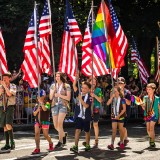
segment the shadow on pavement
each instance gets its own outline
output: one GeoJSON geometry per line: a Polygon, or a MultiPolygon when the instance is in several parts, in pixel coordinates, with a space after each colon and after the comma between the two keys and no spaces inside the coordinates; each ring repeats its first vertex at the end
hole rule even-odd
{"type": "MultiPolygon", "coordinates": [[[[91,152],[86,152],[82,150],[77,154],[67,155],[65,157],[66,160],[79,160],[81,157],[81,159],[83,158],[84,160],[87,159],[92,159],[90,158],[97,160],[113,160],[126,157],[125,152],[125,151],[114,150],[114,151],[99,149],[95,149],[93,150],[89,151],[91,152]]],[[[64,160],[64,156],[56,156],[54,157],[58,160],[64,160]]]]}
{"type": "Polygon", "coordinates": [[[34,160],[43,160],[41,159],[48,155],[48,152],[42,152],[39,154],[31,155],[20,157],[19,157],[15,160],[29,160],[27,159],[34,160]]]}

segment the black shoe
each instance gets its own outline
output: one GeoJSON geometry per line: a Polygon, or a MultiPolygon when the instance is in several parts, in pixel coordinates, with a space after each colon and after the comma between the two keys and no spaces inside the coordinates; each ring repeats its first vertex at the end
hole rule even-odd
{"type": "Polygon", "coordinates": [[[14,150],[15,148],[15,143],[14,141],[11,145],[11,150],[14,150]]]}
{"type": "Polygon", "coordinates": [[[68,134],[69,133],[65,132],[65,136],[63,138],[63,144],[66,144],[68,134]]]}
{"type": "Polygon", "coordinates": [[[64,145],[60,142],[59,142],[55,145],[55,149],[58,148],[62,148],[63,146],[64,145]]]}
{"type": "Polygon", "coordinates": [[[0,149],[2,150],[10,150],[12,148],[10,146],[6,144],[5,146],[0,149]]]}

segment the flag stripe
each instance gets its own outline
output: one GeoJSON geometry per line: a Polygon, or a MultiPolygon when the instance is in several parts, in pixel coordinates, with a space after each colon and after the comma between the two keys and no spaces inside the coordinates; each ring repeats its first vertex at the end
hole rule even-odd
{"type": "Polygon", "coordinates": [[[7,62],[6,58],[6,54],[4,40],[2,35],[2,31],[0,29],[0,63],[1,67],[0,65],[1,68],[0,68],[2,72],[2,74],[6,73],[8,70],[7,62]]]}

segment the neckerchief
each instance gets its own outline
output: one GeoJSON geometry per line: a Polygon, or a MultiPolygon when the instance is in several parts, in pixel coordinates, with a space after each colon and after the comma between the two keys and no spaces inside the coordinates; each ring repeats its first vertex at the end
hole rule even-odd
{"type": "Polygon", "coordinates": [[[118,99],[114,97],[113,102],[113,113],[115,113],[115,116],[118,116],[119,113],[120,103],[121,98],[119,96],[118,99]]]}
{"type": "MultiPolygon", "coordinates": [[[[61,85],[59,87],[57,82],[56,85],[56,89],[57,93],[60,93],[62,89],[63,85],[63,83],[59,84],[61,85]]],[[[60,97],[58,97],[58,104],[60,100],[60,97]]]]}
{"type": "MultiPolygon", "coordinates": [[[[83,104],[82,106],[81,102],[79,102],[80,104],[80,108],[82,112],[82,118],[84,119],[85,118],[85,114],[83,104]]],[[[83,102],[84,100],[85,104],[88,98],[88,92],[85,96],[83,102]]],[[[82,94],[81,92],[81,96],[84,96],[82,94]]]]}

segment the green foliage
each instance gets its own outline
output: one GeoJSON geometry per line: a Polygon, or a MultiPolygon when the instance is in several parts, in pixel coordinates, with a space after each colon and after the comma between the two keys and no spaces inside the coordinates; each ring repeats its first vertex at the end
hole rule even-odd
{"type": "MultiPolygon", "coordinates": [[[[12,62],[9,64],[17,63],[18,67],[22,63],[23,59],[23,53],[22,53],[25,37],[27,31],[28,25],[34,6],[34,0],[0,0],[0,25],[3,30],[3,34],[6,46],[7,54],[7,59],[12,62]]],[[[142,40],[142,37],[147,42],[148,38],[154,38],[158,33],[158,29],[157,22],[160,16],[159,8],[160,0],[131,0],[133,1],[125,0],[111,0],[121,25],[124,31],[128,38],[133,34],[137,39],[142,40]]],[[[52,19],[53,29],[53,36],[54,44],[58,43],[55,48],[57,66],[59,57],[62,39],[64,24],[65,4],[65,0],[50,0],[51,6],[52,19]]],[[[92,0],[69,0],[69,1],[73,7],[73,11],[75,16],[77,20],[82,33],[84,33],[87,18],[91,5],[92,0]]],[[[101,0],[94,0],[94,10],[96,16],[101,0]]],[[[44,3],[44,0],[37,0],[37,3],[39,3],[39,16],[41,16],[42,11],[44,3]]],[[[145,53],[147,54],[146,57],[150,57],[151,50],[149,50],[139,43],[140,45],[139,49],[143,48],[145,53]]],[[[149,64],[149,61],[145,62],[149,64]]],[[[12,65],[9,66],[12,68],[12,65]]],[[[108,2],[107,0],[104,2],[108,2]]]]}
{"type": "Polygon", "coordinates": [[[156,68],[155,67],[155,56],[156,52],[155,54],[155,48],[153,48],[153,49],[150,60],[151,62],[151,70],[150,71],[151,75],[154,75],[155,73],[156,68]]]}

